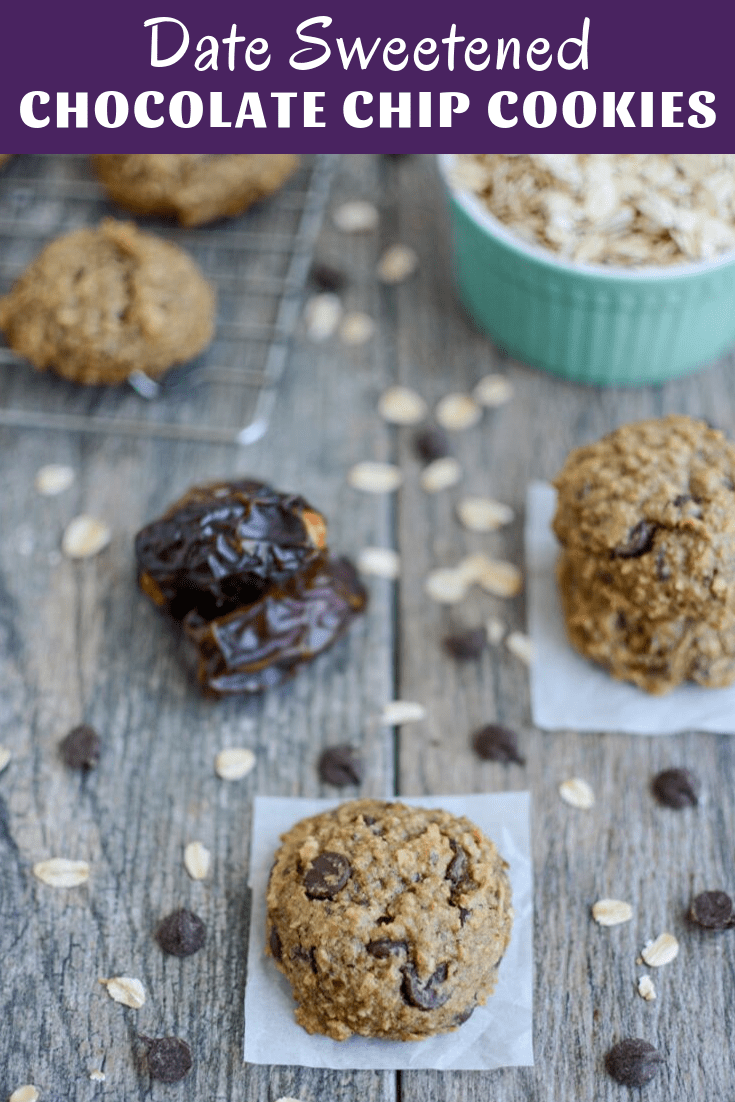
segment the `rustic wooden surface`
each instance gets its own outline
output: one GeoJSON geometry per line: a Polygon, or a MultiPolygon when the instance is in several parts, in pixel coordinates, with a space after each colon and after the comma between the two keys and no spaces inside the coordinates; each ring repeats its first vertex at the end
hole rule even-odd
{"type": "Polygon", "coordinates": [[[647,1101],[735,1097],[735,933],[709,934],[691,928],[685,916],[692,894],[709,887],[734,891],[735,747],[732,738],[691,733],[670,738],[538,732],[531,727],[526,669],[501,646],[478,662],[456,666],[438,646],[447,625],[498,614],[513,628],[524,627],[523,598],[508,603],[485,596],[450,614],[425,598],[426,572],[481,546],[520,563],[524,491],[529,479],[554,475],[569,448],[634,417],[684,410],[735,428],[733,358],[686,380],[642,392],[587,390],[503,360],[464,316],[454,297],[440,190],[429,158],[383,159],[366,155],[343,160],[333,198],[371,197],[384,209],[379,234],[346,239],[325,225],[319,253],[340,263],[351,275],[346,304],[377,317],[377,336],[366,346],[296,344],[271,431],[252,449],[3,429],[0,546],[0,740],[14,755],[0,779],[0,992],[0,1099],[22,1083],[35,1082],[43,1099],[196,1099],[271,1102],[285,1094],[309,1102],[436,1102],[618,1100],[630,1095],[604,1074],[603,1053],[621,1036],[645,1036],[665,1054],[666,1068],[644,1093],[647,1101]],[[347,1073],[290,1068],[245,1066],[241,1058],[249,897],[246,887],[252,794],[323,794],[314,767],[321,746],[348,740],[361,744],[369,768],[361,791],[372,795],[531,789],[535,886],[534,1067],[483,1073],[347,1073]],[[192,482],[250,472],[302,493],[327,512],[333,546],[355,554],[363,545],[395,545],[403,552],[400,585],[371,580],[371,609],[338,646],[278,693],[259,699],[206,703],[197,696],[176,638],[134,588],[132,534],[192,482]],[[376,397],[393,381],[411,384],[431,402],[498,368],[516,387],[515,400],[455,440],[466,473],[460,491],[489,492],[515,507],[516,523],[492,537],[469,537],[452,517],[460,487],[432,497],[421,492],[408,430],[385,426],[375,412],[376,397]],[[139,1035],[172,1034],[188,1039],[197,1063],[179,1086],[154,1085],[139,1071],[139,1035]],[[151,936],[158,919],[180,904],[194,908],[209,924],[207,947],[187,961],[164,957],[151,936]],[[113,544],[96,559],[72,564],[57,555],[63,525],[81,510],[106,519],[114,528],[113,544]],[[648,787],[653,773],[669,764],[694,767],[705,784],[700,808],[677,813],[656,806],[648,787]],[[479,764],[467,744],[470,730],[495,718],[520,730],[526,767],[479,764]],[[405,471],[405,487],[391,499],[357,494],[344,481],[350,464],[364,458],[396,460],[405,471]],[[70,725],[93,723],[105,737],[98,770],[82,778],[62,766],[55,747],[70,725]],[[666,928],[681,940],[680,957],[654,975],[658,1001],[646,1004],[635,991],[643,942],[666,928]],[[372,272],[381,248],[397,239],[415,246],[421,260],[419,275],[397,288],[378,287],[372,272]],[[56,854],[91,861],[89,884],[60,892],[33,879],[33,863],[56,854]],[[429,718],[394,735],[371,721],[384,702],[394,697],[424,702],[429,718]],[[225,783],[213,775],[214,754],[231,745],[250,745],[257,753],[257,769],[245,781],[225,783]],[[149,998],[139,1012],[112,1003],[97,979],[121,973],[142,978],[149,998]],[[56,499],[33,492],[33,474],[47,462],[69,463],[79,473],[74,487],[56,499]],[[590,904],[606,894],[631,901],[634,922],[606,931],[590,921],[590,904]],[[578,812],[559,801],[558,783],[575,774],[590,780],[598,799],[592,812],[578,812]],[[214,854],[208,880],[193,883],[182,868],[182,847],[197,838],[214,854]],[[94,1067],[105,1071],[104,1085],[87,1078],[94,1067]]]}

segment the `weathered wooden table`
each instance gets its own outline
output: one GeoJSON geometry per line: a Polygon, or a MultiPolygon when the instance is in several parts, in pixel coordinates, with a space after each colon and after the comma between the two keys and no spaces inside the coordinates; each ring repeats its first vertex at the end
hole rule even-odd
{"type": "Polygon", "coordinates": [[[451,614],[425,597],[426,572],[482,547],[521,564],[523,501],[528,479],[553,476],[570,447],[637,417],[684,410],[735,427],[733,358],[658,390],[601,392],[570,385],[502,358],[465,317],[454,295],[441,193],[431,159],[363,157],[342,160],[330,202],[365,196],[381,205],[378,233],[347,237],[325,223],[317,252],[349,272],[345,303],[377,319],[375,338],[358,348],[298,336],[269,433],[252,447],[3,428],[0,548],[0,740],[14,755],[0,779],[0,944],[1,948],[0,1097],[31,1081],[44,1099],[169,1098],[270,1102],[286,1094],[308,1102],[374,1100],[485,1102],[616,1100],[629,1095],[604,1073],[604,1052],[623,1035],[647,1037],[665,1054],[665,1069],[645,1090],[648,1101],[735,1098],[735,932],[708,934],[687,923],[691,895],[706,888],[735,889],[735,740],[693,733],[666,738],[540,732],[530,724],[527,670],[502,645],[475,662],[456,665],[439,647],[447,624],[497,613],[514,629],[525,627],[523,597],[507,603],[485,596],[451,614]],[[323,795],[314,765],[322,746],[347,740],[361,745],[368,768],[361,793],[379,795],[531,789],[535,886],[534,1067],[482,1073],[346,1073],[295,1068],[246,1066],[241,1058],[249,896],[246,884],[253,793],[323,795]],[[367,545],[396,546],[403,557],[399,584],[372,579],[370,608],[345,639],[280,691],[258,698],[209,703],[198,696],[178,640],[134,587],[133,533],[193,482],[248,472],[302,493],[327,513],[333,547],[354,554],[367,545]],[[471,537],[453,519],[459,488],[429,496],[420,489],[410,430],[387,426],[375,412],[377,396],[392,382],[411,384],[432,403],[450,390],[467,391],[485,373],[498,369],[512,381],[516,398],[455,439],[467,492],[490,493],[515,507],[517,520],[499,534],[471,537]],[[167,1087],[140,1074],[138,1035],[182,1035],[192,1046],[196,1066],[183,1084],[167,1087]],[[165,957],[151,935],[160,917],[184,904],[207,920],[207,948],[188,960],[165,957]],[[677,813],[657,806],[648,789],[653,772],[672,764],[693,767],[704,783],[701,807],[677,813]],[[76,563],[57,556],[63,526],[82,510],[113,525],[112,545],[96,558],[76,563]],[[473,728],[495,719],[519,729],[527,766],[479,763],[467,741],[473,728]],[[65,769],[56,752],[60,737],[80,720],[94,724],[105,738],[100,765],[86,777],[65,769]],[[347,487],[346,470],[364,458],[394,460],[405,471],[405,487],[395,496],[367,496],[347,487]],[[664,929],[680,939],[680,956],[655,975],[658,1000],[647,1004],[636,992],[640,947],[664,929]],[[422,261],[417,276],[396,287],[379,286],[373,273],[380,251],[395,240],[413,245],[422,261]],[[90,861],[89,884],[56,891],[33,878],[33,863],[56,854],[90,861]],[[213,771],[216,751],[241,744],[255,749],[258,766],[244,781],[225,783],[213,771]],[[419,701],[429,709],[426,721],[390,732],[372,722],[382,705],[393,697],[419,701]],[[141,978],[149,997],[138,1012],[114,1003],[97,980],[121,973],[141,978]],[[57,498],[42,498],[32,489],[36,469],[53,461],[76,469],[76,484],[57,498]],[[612,894],[634,904],[634,921],[607,931],[591,922],[590,904],[612,894]],[[557,784],[575,774],[589,780],[598,798],[586,814],[562,804],[557,784]],[[199,838],[214,855],[209,878],[193,883],[182,867],[183,846],[199,838]],[[104,1070],[106,1083],[89,1081],[94,1068],[104,1070]]]}

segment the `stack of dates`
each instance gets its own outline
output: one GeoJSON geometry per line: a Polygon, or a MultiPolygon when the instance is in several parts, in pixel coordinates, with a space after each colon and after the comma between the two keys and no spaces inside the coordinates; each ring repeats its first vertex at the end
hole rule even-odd
{"type": "Polygon", "coordinates": [[[326,545],[326,519],[298,495],[281,493],[259,481],[246,479],[194,486],[162,516],[138,532],[135,542],[139,586],[158,608],[180,623],[187,637],[199,648],[198,678],[204,691],[211,695],[256,692],[280,685],[300,667],[330,646],[365,605],[367,596],[350,561],[332,556],[326,545]]]}

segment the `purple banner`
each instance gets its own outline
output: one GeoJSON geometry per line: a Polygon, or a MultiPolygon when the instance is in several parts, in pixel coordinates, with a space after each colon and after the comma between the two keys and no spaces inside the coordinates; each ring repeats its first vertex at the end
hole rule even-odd
{"type": "Polygon", "coordinates": [[[687,8],[630,0],[603,5],[569,0],[558,6],[537,0],[493,6],[470,0],[412,5],[376,0],[368,5],[290,2],[252,6],[228,0],[209,3],[154,0],[109,7],[96,0],[77,0],[72,4],[7,4],[3,16],[3,63],[0,73],[0,147],[18,152],[161,151],[236,152],[367,152],[506,151],[720,152],[731,147],[735,128],[735,99],[731,52],[735,29],[735,3],[687,8]]]}

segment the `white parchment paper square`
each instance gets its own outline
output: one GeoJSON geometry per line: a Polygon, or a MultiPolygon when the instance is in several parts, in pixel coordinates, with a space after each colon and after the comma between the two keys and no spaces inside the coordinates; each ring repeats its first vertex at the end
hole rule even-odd
{"type": "Polygon", "coordinates": [[[568,643],[554,571],[560,548],[551,528],[556,502],[556,490],[546,483],[531,483],[528,489],[525,534],[529,632],[533,645],[531,672],[531,708],[534,725],[548,729],[611,731],[651,735],[670,734],[686,730],[732,733],[735,728],[735,686],[723,689],[708,689],[691,684],[684,685],[661,697],[652,696],[633,685],[614,680],[603,669],[584,659],[568,643]]]}
{"type": "Polygon", "coordinates": [[[355,1037],[340,1043],[324,1036],[310,1035],[296,1023],[290,985],[265,954],[267,880],[280,836],[299,820],[338,805],[342,801],[298,798],[255,797],[253,814],[250,881],[252,900],[245,1007],[244,1059],[250,1063],[352,1069],[449,1069],[480,1070],[508,1066],[533,1066],[532,1031],[532,940],[533,924],[532,869],[530,843],[530,796],[525,792],[459,796],[397,797],[402,802],[415,806],[440,807],[456,815],[466,815],[492,839],[509,865],[515,915],[511,941],[501,964],[497,989],[484,1007],[478,1007],[468,1021],[452,1033],[416,1042],[396,1042],[355,1037]]]}

